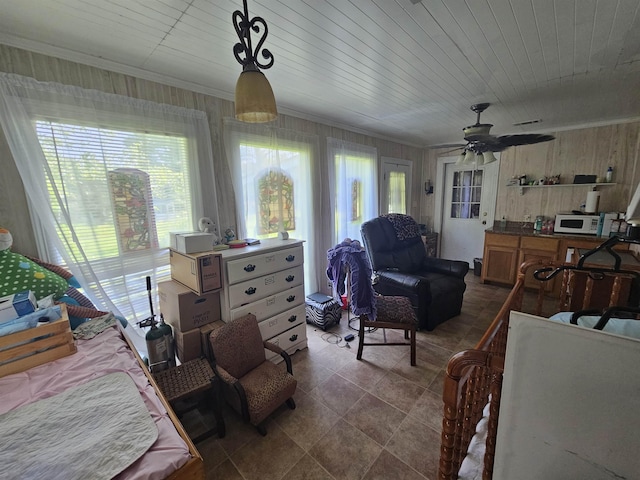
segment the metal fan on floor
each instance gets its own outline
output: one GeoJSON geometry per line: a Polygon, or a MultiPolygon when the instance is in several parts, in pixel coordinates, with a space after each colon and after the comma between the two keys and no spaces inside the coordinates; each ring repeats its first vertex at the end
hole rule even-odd
{"type": "Polygon", "coordinates": [[[477,114],[476,124],[463,128],[464,135],[464,139],[467,143],[459,147],[463,149],[456,164],[464,164],[476,162],[479,164],[486,164],[497,160],[493,152],[500,152],[511,146],[525,145],[539,143],[553,140],[555,136],[544,134],[520,134],[496,136],[489,133],[493,124],[480,123],[480,116],[490,105],[490,103],[478,103],[469,108],[477,114]]]}

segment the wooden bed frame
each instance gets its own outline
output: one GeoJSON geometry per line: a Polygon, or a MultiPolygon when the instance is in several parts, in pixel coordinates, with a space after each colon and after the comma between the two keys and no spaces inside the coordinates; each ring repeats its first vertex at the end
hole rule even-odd
{"type": "Polygon", "coordinates": [[[609,306],[624,304],[619,298],[629,298],[632,281],[637,289],[638,272],[621,271],[618,265],[614,268],[585,267],[582,261],[577,266],[541,261],[524,262],[520,267],[516,282],[496,317],[474,349],[459,352],[450,359],[444,381],[443,395],[444,409],[438,479],[445,480],[456,479],[486,405],[489,404],[489,408],[482,478],[487,480],[492,478],[502,381],[509,317],[511,311],[520,311],[546,317],[558,312],[605,308],[609,306]],[[561,281],[560,297],[554,297],[550,294],[558,289],[551,288],[550,282],[561,281]]]}
{"type": "Polygon", "coordinates": [[[139,355],[135,347],[125,333],[120,322],[116,322],[119,330],[121,334],[134,354],[138,362],[163,405],[168,413],[171,420],[179,434],[188,446],[191,458],[187,463],[167,477],[166,480],[204,480],[205,476],[203,459],[181,423],[178,417],[165,397],[142,359],[139,355]]]}

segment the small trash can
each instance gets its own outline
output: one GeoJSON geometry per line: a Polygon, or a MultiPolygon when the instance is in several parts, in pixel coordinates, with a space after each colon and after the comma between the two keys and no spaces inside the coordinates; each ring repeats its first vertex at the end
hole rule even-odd
{"type": "Polygon", "coordinates": [[[482,266],[482,258],[474,258],[474,275],[477,276],[481,276],[482,266]]]}

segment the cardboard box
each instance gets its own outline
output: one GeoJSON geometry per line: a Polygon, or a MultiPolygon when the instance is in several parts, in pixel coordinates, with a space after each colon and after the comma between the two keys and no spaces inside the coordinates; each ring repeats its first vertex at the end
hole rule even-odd
{"type": "Polygon", "coordinates": [[[211,332],[219,328],[225,324],[223,321],[219,320],[218,321],[204,325],[199,328],[201,333],[201,347],[203,355],[208,359],[212,361],[211,349],[209,341],[209,337],[211,332]]]}
{"type": "Polygon", "coordinates": [[[181,253],[196,253],[200,252],[211,251],[213,246],[214,235],[212,233],[198,232],[170,232],[171,239],[170,244],[173,249],[181,253]]]}
{"type": "Polygon", "coordinates": [[[202,295],[220,290],[222,288],[221,265],[221,254],[209,251],[201,253],[191,254],[184,254],[170,248],[170,259],[171,275],[172,279],[184,285],[198,295],[202,295]]]}
{"type": "Polygon", "coordinates": [[[210,293],[202,295],[197,295],[180,283],[172,280],[173,281],[158,282],[159,307],[165,321],[173,326],[174,328],[183,332],[197,328],[215,321],[221,319],[219,293],[210,293]]]}
{"type": "Polygon", "coordinates": [[[175,348],[178,359],[183,363],[202,357],[201,342],[201,334],[198,328],[182,332],[174,328],[173,331],[175,342],[175,348]]]}
{"type": "Polygon", "coordinates": [[[37,309],[37,303],[33,291],[24,291],[0,298],[0,322],[8,321],[33,312],[37,309]]]}

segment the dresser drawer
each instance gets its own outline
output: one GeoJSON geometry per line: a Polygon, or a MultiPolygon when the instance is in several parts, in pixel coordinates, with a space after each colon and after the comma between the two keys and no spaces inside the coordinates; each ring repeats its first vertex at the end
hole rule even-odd
{"type": "Polygon", "coordinates": [[[231,260],[227,262],[227,276],[229,285],[233,284],[303,264],[303,249],[301,245],[296,247],[289,248],[262,254],[246,257],[236,260],[231,260]]]}
{"type": "Polygon", "coordinates": [[[304,298],[304,286],[300,285],[257,301],[231,310],[230,313],[230,321],[250,313],[254,314],[259,322],[268,318],[286,311],[305,303],[304,298]]]}
{"type": "MultiPolygon", "coordinates": [[[[297,350],[307,346],[306,328],[306,324],[302,323],[268,340],[268,341],[285,350],[288,354],[292,354],[297,350]]],[[[282,357],[280,355],[268,350],[265,351],[268,360],[269,359],[275,362],[281,361],[282,357]]]]}
{"type": "Polygon", "coordinates": [[[260,299],[302,284],[304,277],[303,265],[299,266],[263,276],[232,285],[228,288],[229,296],[229,308],[235,308],[245,304],[253,302],[260,299]]]}
{"type": "Polygon", "coordinates": [[[259,322],[259,325],[262,336],[265,340],[275,336],[300,323],[306,323],[306,307],[304,304],[298,306],[293,309],[287,311],[259,322]]]}

